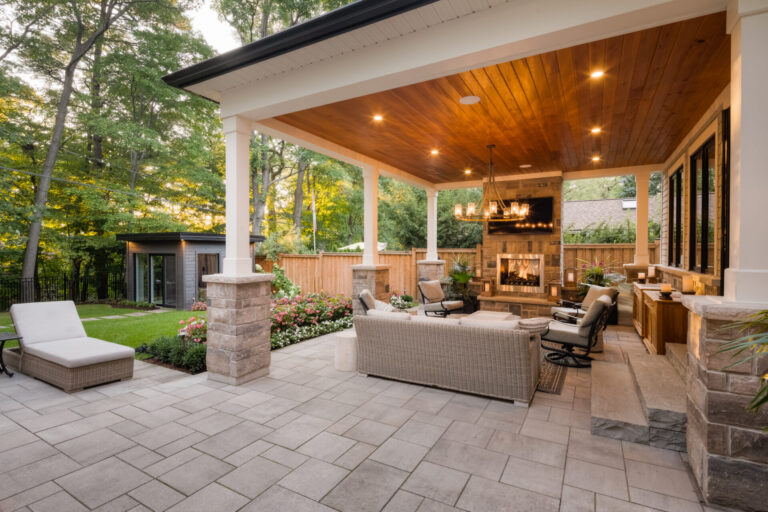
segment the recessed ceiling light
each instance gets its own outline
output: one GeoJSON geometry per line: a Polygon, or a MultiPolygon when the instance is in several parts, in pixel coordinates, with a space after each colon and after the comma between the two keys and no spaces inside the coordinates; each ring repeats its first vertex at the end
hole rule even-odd
{"type": "Polygon", "coordinates": [[[377,114],[373,116],[373,120],[377,122],[379,122],[383,121],[383,117],[381,114],[377,114]]]}
{"type": "Polygon", "coordinates": [[[593,162],[597,162],[601,160],[600,156],[596,156],[598,155],[594,156],[593,155],[592,160],[593,162]]]}
{"type": "Polygon", "coordinates": [[[464,174],[468,175],[472,173],[472,170],[468,168],[464,170],[464,174]]]}
{"type": "Polygon", "coordinates": [[[596,70],[592,72],[591,72],[590,76],[593,78],[599,78],[605,75],[603,70],[596,70]]]}
{"type": "Polygon", "coordinates": [[[599,134],[601,132],[601,128],[597,127],[595,127],[591,129],[591,133],[594,134],[599,134]]]}
{"type": "Polygon", "coordinates": [[[525,169],[530,168],[533,166],[530,164],[522,164],[518,166],[520,167],[518,168],[525,169]]]}
{"type": "Polygon", "coordinates": [[[475,104],[481,101],[481,98],[477,96],[471,95],[463,97],[459,100],[461,102],[459,103],[466,105],[470,105],[475,104]]]}
{"type": "Polygon", "coordinates": [[[439,153],[440,152],[436,149],[432,149],[430,153],[433,155],[438,155],[439,153]]]}

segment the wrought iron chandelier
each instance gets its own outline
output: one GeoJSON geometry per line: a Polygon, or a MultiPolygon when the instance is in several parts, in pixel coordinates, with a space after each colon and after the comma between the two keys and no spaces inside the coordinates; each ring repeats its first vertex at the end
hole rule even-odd
{"type": "Polygon", "coordinates": [[[530,204],[522,202],[512,202],[504,200],[498,190],[495,178],[493,163],[493,155],[494,143],[487,146],[489,150],[489,165],[488,182],[483,188],[480,204],[470,202],[465,206],[459,203],[454,206],[454,214],[457,220],[473,222],[500,222],[519,221],[525,219],[530,211],[530,204]]]}

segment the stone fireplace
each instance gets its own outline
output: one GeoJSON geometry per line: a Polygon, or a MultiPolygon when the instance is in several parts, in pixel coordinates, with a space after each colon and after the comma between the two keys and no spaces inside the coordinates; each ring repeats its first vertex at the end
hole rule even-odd
{"type": "Polygon", "coordinates": [[[507,312],[525,317],[549,316],[552,303],[546,292],[550,283],[561,283],[562,229],[562,177],[557,172],[552,175],[538,178],[497,181],[499,191],[503,198],[520,200],[552,197],[552,231],[548,232],[498,234],[489,233],[487,226],[483,234],[482,257],[482,277],[494,281],[494,293],[479,296],[480,309],[507,312]]]}
{"type": "Polygon", "coordinates": [[[497,287],[500,291],[511,292],[545,293],[545,289],[543,276],[544,264],[544,254],[497,254],[497,271],[496,282],[498,283],[497,287]]]}

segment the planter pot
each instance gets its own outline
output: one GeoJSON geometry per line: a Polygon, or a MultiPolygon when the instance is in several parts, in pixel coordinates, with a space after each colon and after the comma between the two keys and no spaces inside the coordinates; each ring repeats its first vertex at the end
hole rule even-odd
{"type": "Polygon", "coordinates": [[[464,304],[463,309],[463,313],[469,314],[473,313],[478,310],[478,301],[476,297],[471,297],[463,300],[464,304]]]}

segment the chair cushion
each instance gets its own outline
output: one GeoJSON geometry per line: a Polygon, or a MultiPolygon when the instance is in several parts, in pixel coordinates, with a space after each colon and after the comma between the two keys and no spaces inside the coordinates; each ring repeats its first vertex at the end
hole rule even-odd
{"type": "Polygon", "coordinates": [[[613,301],[608,295],[602,295],[594,301],[585,315],[579,321],[577,326],[581,336],[588,336],[592,325],[595,322],[599,319],[605,309],[612,306],[613,301]]]}
{"type": "Polygon", "coordinates": [[[70,368],[76,368],[84,366],[127,358],[132,358],[136,355],[134,349],[121,345],[89,337],[80,337],[65,340],[33,343],[24,347],[24,352],[61,365],[70,368]]]}
{"type": "Polygon", "coordinates": [[[431,312],[437,312],[446,310],[451,311],[462,309],[464,305],[463,301],[457,300],[459,301],[445,301],[441,303],[439,302],[425,304],[423,307],[424,311],[431,312]]]}
{"type": "Polygon", "coordinates": [[[22,338],[21,344],[24,348],[33,344],[66,339],[86,337],[86,333],[73,301],[61,301],[59,302],[50,302],[15,304],[11,306],[10,312],[16,331],[22,338]]]}
{"type": "Polygon", "coordinates": [[[418,323],[427,324],[435,324],[456,326],[460,324],[460,319],[447,317],[446,318],[430,316],[418,315],[411,315],[411,322],[418,323]]]}
{"type": "Polygon", "coordinates": [[[364,289],[359,293],[359,298],[365,305],[369,309],[375,309],[375,299],[371,293],[368,289],[364,289]]]}
{"type": "Polygon", "coordinates": [[[503,329],[517,329],[518,325],[518,320],[490,320],[468,316],[464,318],[460,319],[460,325],[471,327],[503,329]]]}
{"type": "Polygon", "coordinates": [[[543,339],[546,341],[560,342],[587,348],[589,342],[588,339],[579,335],[579,326],[571,324],[567,324],[555,321],[549,321],[549,331],[544,335],[543,339]]]}
{"type": "Polygon", "coordinates": [[[573,316],[578,316],[580,317],[585,315],[586,311],[583,309],[579,309],[557,306],[551,308],[551,314],[560,313],[573,316]]]}
{"type": "Polygon", "coordinates": [[[595,285],[591,285],[585,297],[582,302],[582,309],[586,311],[594,302],[599,296],[607,295],[613,300],[618,293],[617,289],[610,287],[604,287],[595,285]]]}
{"type": "Polygon", "coordinates": [[[376,309],[372,309],[367,311],[366,315],[368,316],[382,318],[391,319],[406,320],[410,320],[411,315],[405,312],[393,311],[384,311],[376,309]]]}
{"type": "Polygon", "coordinates": [[[431,280],[429,281],[422,281],[418,282],[418,285],[427,302],[429,303],[438,302],[444,299],[445,296],[442,288],[440,280],[431,280]]]}

